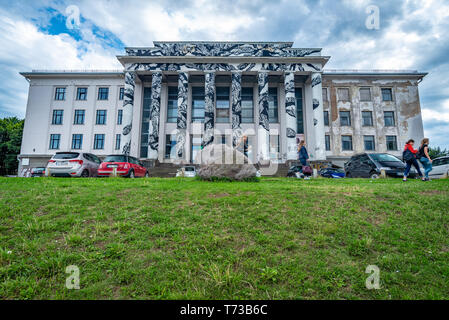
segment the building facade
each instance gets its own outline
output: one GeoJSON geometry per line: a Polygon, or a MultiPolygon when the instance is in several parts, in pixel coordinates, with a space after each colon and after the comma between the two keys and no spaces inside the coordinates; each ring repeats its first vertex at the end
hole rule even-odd
{"type": "Polygon", "coordinates": [[[126,48],[126,54],[117,57],[123,66],[123,71],[37,71],[21,73],[30,84],[19,170],[20,174],[35,166],[45,165],[50,156],[58,151],[77,151],[94,153],[101,157],[110,154],[124,153],[156,163],[173,162],[194,163],[199,149],[214,143],[238,147],[244,142],[246,156],[254,163],[268,161],[282,163],[297,159],[297,146],[300,140],[305,140],[312,160],[329,160],[341,166],[352,154],[363,152],[387,152],[400,156],[403,143],[411,137],[418,141],[424,136],[418,90],[418,84],[426,74],[415,71],[340,71],[323,69],[330,57],[321,55],[320,48],[293,48],[291,42],[154,42],[154,48],[126,48]]]}

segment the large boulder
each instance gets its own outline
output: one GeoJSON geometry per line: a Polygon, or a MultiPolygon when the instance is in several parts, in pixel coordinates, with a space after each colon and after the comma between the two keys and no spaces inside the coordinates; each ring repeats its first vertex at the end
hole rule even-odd
{"type": "Polygon", "coordinates": [[[257,170],[244,154],[235,149],[223,144],[210,144],[198,153],[195,159],[196,163],[200,165],[196,175],[205,180],[209,180],[215,178],[227,178],[231,180],[244,180],[256,177],[257,170]]]}

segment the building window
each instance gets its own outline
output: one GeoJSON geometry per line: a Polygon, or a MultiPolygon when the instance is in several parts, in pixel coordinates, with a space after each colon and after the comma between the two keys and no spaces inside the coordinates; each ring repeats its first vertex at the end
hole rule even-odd
{"type": "Polygon", "coordinates": [[[75,110],[74,119],[74,124],[77,125],[83,125],[85,120],[85,110],[75,110]]]}
{"type": "Polygon", "coordinates": [[[268,113],[269,123],[278,123],[278,88],[276,87],[273,87],[269,88],[269,92],[268,100],[269,108],[268,113]]]}
{"type": "Polygon", "coordinates": [[[340,125],[343,126],[351,126],[351,118],[350,111],[341,111],[339,112],[340,116],[340,125]]]}
{"type": "Polygon", "coordinates": [[[149,129],[150,116],[151,96],[151,87],[145,87],[144,89],[143,106],[142,111],[141,130],[141,134],[140,157],[142,158],[147,158],[148,156],[149,129]]]}
{"type": "Polygon", "coordinates": [[[371,111],[362,111],[362,125],[365,126],[373,126],[373,122],[372,113],[371,111]]]}
{"type": "Polygon", "coordinates": [[[390,88],[382,88],[381,90],[382,96],[382,100],[385,101],[391,101],[393,100],[392,95],[392,89],[390,88]]]}
{"type": "Polygon", "coordinates": [[[330,139],[330,135],[325,135],[325,149],[326,151],[330,151],[331,150],[330,139]]]}
{"type": "Polygon", "coordinates": [[[58,87],[57,89],[56,87],[55,94],[55,100],[65,100],[65,98],[66,88],[58,87]]]}
{"type": "Polygon", "coordinates": [[[104,149],[105,134],[95,134],[94,137],[94,149],[98,150],[100,149],[104,149]]]}
{"type": "Polygon", "coordinates": [[[269,138],[269,143],[270,147],[269,152],[270,159],[279,159],[280,157],[280,152],[279,135],[270,135],[269,138]]]}
{"type": "Polygon", "coordinates": [[[345,151],[351,151],[353,150],[352,137],[353,136],[344,135],[341,137],[342,141],[342,150],[345,151]]]}
{"type": "Polygon", "coordinates": [[[395,136],[386,136],[386,142],[387,150],[390,151],[396,151],[398,150],[397,143],[397,137],[395,136]]]}
{"type": "Polygon", "coordinates": [[[329,126],[329,111],[325,111],[323,112],[324,114],[324,124],[325,126],[329,126]]]}
{"type": "Polygon", "coordinates": [[[62,125],[63,123],[63,110],[53,110],[52,123],[54,125],[62,125]]]}
{"type": "Polygon", "coordinates": [[[392,111],[385,111],[384,114],[384,120],[385,126],[395,126],[395,121],[394,112],[392,111]]]}
{"type": "Polygon", "coordinates": [[[123,110],[121,109],[118,110],[117,121],[117,125],[121,125],[123,120],[123,110]]]}
{"type": "Polygon", "coordinates": [[[230,119],[230,88],[228,87],[216,87],[216,122],[219,123],[228,123],[230,119]]]}
{"type": "Polygon", "coordinates": [[[177,107],[178,93],[178,88],[173,86],[169,86],[171,87],[168,87],[168,92],[167,113],[167,122],[170,123],[176,123],[177,121],[177,111],[178,105],[177,107]]]}
{"type": "Polygon", "coordinates": [[[119,100],[123,100],[124,98],[124,88],[122,87],[120,87],[119,92],[119,100]]]}
{"type": "Polygon", "coordinates": [[[176,135],[174,134],[172,135],[166,135],[165,155],[165,159],[176,159],[176,135]]]}
{"type": "Polygon", "coordinates": [[[88,88],[82,87],[84,88],[77,88],[77,94],[76,99],[79,100],[87,100],[87,92],[88,88]]]}
{"type": "Polygon", "coordinates": [[[374,151],[375,149],[375,143],[374,136],[370,135],[365,135],[364,138],[364,147],[366,151],[374,151]]]}
{"type": "Polygon", "coordinates": [[[347,88],[338,88],[338,100],[341,101],[349,101],[349,89],[347,88]]]}
{"type": "Polygon", "coordinates": [[[60,141],[60,134],[51,134],[50,137],[50,142],[49,149],[59,149],[60,141]]]}
{"type": "Polygon", "coordinates": [[[360,97],[360,101],[371,101],[371,95],[370,88],[361,88],[359,89],[360,97]]]}
{"type": "Polygon", "coordinates": [[[98,88],[98,100],[108,100],[109,88],[105,87],[100,87],[102,88],[98,88]]]}
{"type": "Polygon", "coordinates": [[[297,134],[304,134],[304,126],[303,109],[302,90],[302,88],[295,88],[295,92],[297,115],[297,134]]]}
{"type": "Polygon", "coordinates": [[[115,146],[115,150],[120,150],[121,142],[121,134],[116,134],[115,146]]]}
{"type": "Polygon", "coordinates": [[[253,123],[254,121],[254,107],[253,92],[253,88],[251,87],[243,87],[242,90],[241,94],[242,120],[241,118],[242,123],[253,123]]]}
{"type": "Polygon", "coordinates": [[[73,134],[72,137],[72,149],[82,149],[83,135],[81,134],[73,134]]]}
{"type": "Polygon", "coordinates": [[[190,159],[192,163],[196,163],[196,157],[198,153],[201,149],[202,139],[200,136],[197,136],[191,135],[191,148],[190,159]]]}
{"type": "Polygon", "coordinates": [[[99,125],[104,125],[106,124],[106,120],[107,110],[97,110],[96,117],[96,124],[99,125]]]}
{"type": "Polygon", "coordinates": [[[204,122],[205,104],[205,91],[204,87],[192,87],[192,122],[204,122]]]}
{"type": "Polygon", "coordinates": [[[322,97],[323,101],[327,102],[328,101],[328,97],[327,88],[322,88],[322,97]]]}

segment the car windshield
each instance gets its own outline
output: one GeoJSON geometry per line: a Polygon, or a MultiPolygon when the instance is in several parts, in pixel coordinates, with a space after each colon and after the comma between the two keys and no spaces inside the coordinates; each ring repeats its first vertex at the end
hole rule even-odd
{"type": "Polygon", "coordinates": [[[73,159],[78,157],[79,155],[79,153],[73,153],[69,152],[67,153],[56,153],[53,158],[54,159],[73,159]]]}
{"type": "Polygon", "coordinates": [[[388,154],[372,154],[370,155],[372,159],[378,162],[402,162],[398,158],[392,155],[388,154]]]}
{"type": "Polygon", "coordinates": [[[128,162],[127,159],[127,157],[123,155],[109,155],[111,156],[107,156],[104,160],[104,162],[128,162]]]}
{"type": "Polygon", "coordinates": [[[185,167],[185,171],[195,171],[195,168],[193,167],[185,167]]]}

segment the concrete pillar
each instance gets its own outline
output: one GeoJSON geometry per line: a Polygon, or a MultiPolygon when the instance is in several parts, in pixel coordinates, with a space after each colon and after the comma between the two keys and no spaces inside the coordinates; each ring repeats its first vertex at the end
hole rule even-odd
{"type": "Polygon", "coordinates": [[[186,160],[186,154],[185,150],[186,142],[187,117],[187,113],[188,107],[187,108],[188,99],[188,72],[179,72],[178,85],[177,120],[177,136],[176,151],[178,160],[186,160]]]}
{"type": "Polygon", "coordinates": [[[135,78],[135,73],[126,71],[125,74],[124,99],[123,104],[123,119],[122,142],[123,147],[121,152],[125,155],[129,155],[131,148],[131,136],[132,126],[133,110],[134,100],[135,78]]]}
{"type": "Polygon", "coordinates": [[[315,137],[315,146],[313,152],[314,156],[312,160],[326,160],[325,142],[324,119],[323,111],[322,90],[322,78],[320,73],[312,73],[312,79],[311,83],[312,89],[313,118],[314,131],[315,137]]]}
{"type": "Polygon", "coordinates": [[[269,161],[269,129],[268,108],[269,110],[268,101],[268,72],[258,72],[258,87],[259,97],[258,101],[259,113],[258,141],[258,161],[269,161]]]}
{"type": "Polygon", "coordinates": [[[297,158],[296,130],[297,126],[297,119],[295,90],[294,73],[290,72],[286,72],[284,77],[285,95],[285,122],[286,130],[287,152],[287,160],[296,160],[297,158]]]}
{"type": "Polygon", "coordinates": [[[215,113],[215,72],[205,72],[205,110],[204,127],[204,131],[202,143],[202,147],[204,148],[210,144],[214,141],[215,113]]]}
{"type": "Polygon", "coordinates": [[[149,137],[149,141],[148,158],[154,160],[158,159],[159,137],[160,110],[161,89],[162,81],[162,72],[159,71],[152,74],[152,86],[150,116],[149,137]]]}
{"type": "Polygon", "coordinates": [[[241,102],[241,80],[242,76],[241,72],[237,71],[232,71],[232,84],[231,88],[232,92],[231,91],[232,101],[232,146],[235,147],[237,146],[242,138],[243,132],[241,126],[242,111],[241,102]]]}

